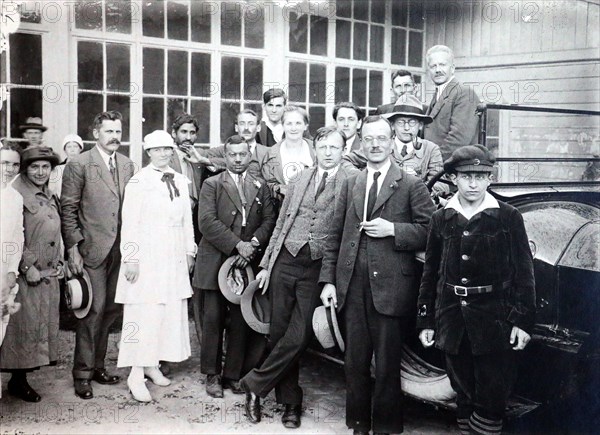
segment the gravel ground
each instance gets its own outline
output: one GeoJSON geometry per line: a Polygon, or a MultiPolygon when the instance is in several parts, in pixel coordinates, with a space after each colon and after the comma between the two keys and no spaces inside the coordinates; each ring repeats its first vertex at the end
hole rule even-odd
{"type": "MultiPolygon", "coordinates": [[[[341,434],[352,433],[345,426],[345,395],[343,369],[336,364],[308,354],[302,362],[301,383],[306,394],[301,429],[289,431],[280,422],[282,411],[275,402],[273,392],[263,402],[263,421],[257,425],[249,424],[244,415],[244,396],[234,395],[226,389],[224,399],[213,399],[206,395],[204,388],[204,376],[200,374],[199,347],[192,321],[190,324],[190,335],[192,339],[192,357],[184,362],[172,365],[171,385],[166,388],[148,384],[155,401],[142,405],[131,397],[125,382],[128,369],[116,369],[118,334],[110,334],[107,366],[111,372],[115,371],[123,377],[118,385],[108,386],[93,383],[94,398],[86,401],[79,399],[74,393],[70,375],[75,335],[72,331],[60,331],[60,353],[57,367],[45,367],[29,375],[30,383],[42,397],[42,402],[32,404],[10,397],[5,387],[10,375],[2,374],[3,397],[0,401],[0,434],[40,433],[57,434],[74,433],[78,434],[167,433],[275,433],[290,432],[298,434],[341,434]]],[[[405,434],[438,434],[457,433],[451,413],[407,400],[405,434]]]]}

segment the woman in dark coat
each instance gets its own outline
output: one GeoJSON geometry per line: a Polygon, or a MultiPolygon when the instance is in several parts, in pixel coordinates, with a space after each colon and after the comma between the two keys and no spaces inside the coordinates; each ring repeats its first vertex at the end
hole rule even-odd
{"type": "Polygon", "coordinates": [[[59,207],[56,196],[48,189],[48,182],[51,171],[59,162],[59,157],[48,147],[32,147],[23,151],[20,176],[14,180],[12,186],[23,198],[23,212],[24,240],[23,255],[19,267],[18,285],[20,290],[16,297],[16,301],[21,303],[21,310],[12,316],[0,352],[0,369],[13,373],[8,385],[8,393],[28,402],[37,402],[41,400],[40,395],[27,383],[27,373],[46,365],[51,365],[56,362],[58,349],[59,307],[59,279],[62,275],[60,222],[59,207]]]}

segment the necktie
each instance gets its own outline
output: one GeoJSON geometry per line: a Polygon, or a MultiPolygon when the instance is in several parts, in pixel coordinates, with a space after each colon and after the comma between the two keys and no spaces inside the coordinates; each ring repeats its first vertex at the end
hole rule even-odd
{"type": "Polygon", "coordinates": [[[404,157],[407,155],[407,146],[408,145],[404,144],[401,151],[401,156],[404,157]]]}
{"type": "Polygon", "coordinates": [[[377,171],[373,175],[373,182],[369,191],[367,206],[367,210],[366,217],[367,220],[371,220],[371,216],[373,212],[377,196],[377,192],[378,188],[377,181],[382,172],[377,171]]]}
{"type": "Polygon", "coordinates": [[[434,95],[432,99],[428,109],[428,114],[429,112],[430,114],[434,107],[437,102],[438,96],[438,88],[436,85],[436,91],[435,89],[434,95]]]}
{"type": "Polygon", "coordinates": [[[242,204],[242,208],[243,216],[242,226],[246,226],[246,210],[247,202],[243,187],[243,178],[242,174],[238,174],[237,179],[238,177],[237,186],[237,187],[240,198],[242,204]]]}
{"type": "Polygon", "coordinates": [[[322,176],[321,180],[318,186],[315,196],[315,201],[324,190],[326,185],[326,180],[329,172],[325,171],[322,176]]]}
{"type": "Polygon", "coordinates": [[[174,183],[174,174],[172,173],[164,172],[161,181],[166,183],[171,201],[173,201],[174,197],[179,197],[180,193],[174,183]]]}
{"type": "Polygon", "coordinates": [[[119,185],[118,176],[115,165],[114,164],[114,156],[109,157],[109,168],[115,187],[117,187],[117,190],[119,190],[119,185]]]}

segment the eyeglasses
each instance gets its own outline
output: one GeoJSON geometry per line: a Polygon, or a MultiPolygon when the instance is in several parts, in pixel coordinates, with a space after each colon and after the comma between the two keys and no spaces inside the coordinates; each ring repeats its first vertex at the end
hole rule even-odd
{"type": "Polygon", "coordinates": [[[456,175],[459,180],[468,181],[470,182],[474,180],[476,181],[480,181],[489,180],[489,175],[488,173],[468,174],[464,173],[460,173],[456,175]]]}
{"type": "Polygon", "coordinates": [[[411,127],[416,127],[414,126],[418,125],[419,121],[415,119],[411,119],[407,121],[405,120],[400,120],[400,119],[395,121],[395,125],[397,125],[401,127],[405,127],[407,125],[411,127]]]}
{"type": "Polygon", "coordinates": [[[391,138],[386,136],[381,135],[383,136],[372,137],[368,136],[363,138],[362,140],[367,144],[371,144],[375,141],[379,144],[383,144],[388,143],[391,138]]]}

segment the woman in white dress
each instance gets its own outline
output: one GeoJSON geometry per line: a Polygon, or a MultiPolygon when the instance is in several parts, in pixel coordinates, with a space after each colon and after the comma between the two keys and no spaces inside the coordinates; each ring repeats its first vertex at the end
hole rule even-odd
{"type": "Polygon", "coordinates": [[[132,366],[127,383],[134,398],[139,401],[147,402],[153,400],[145,384],[144,375],[150,378],[155,385],[167,386],[171,383],[158,369],[159,361],[181,362],[191,355],[187,311],[187,300],[192,294],[189,275],[193,266],[196,249],[194,238],[188,186],[189,180],[169,167],[175,146],[171,137],[167,132],[158,130],[144,137],[144,148],[152,162],[132,177],[126,186],[122,214],[121,246],[122,262],[115,301],[124,304],[123,326],[118,359],[118,367],[132,366]]]}

